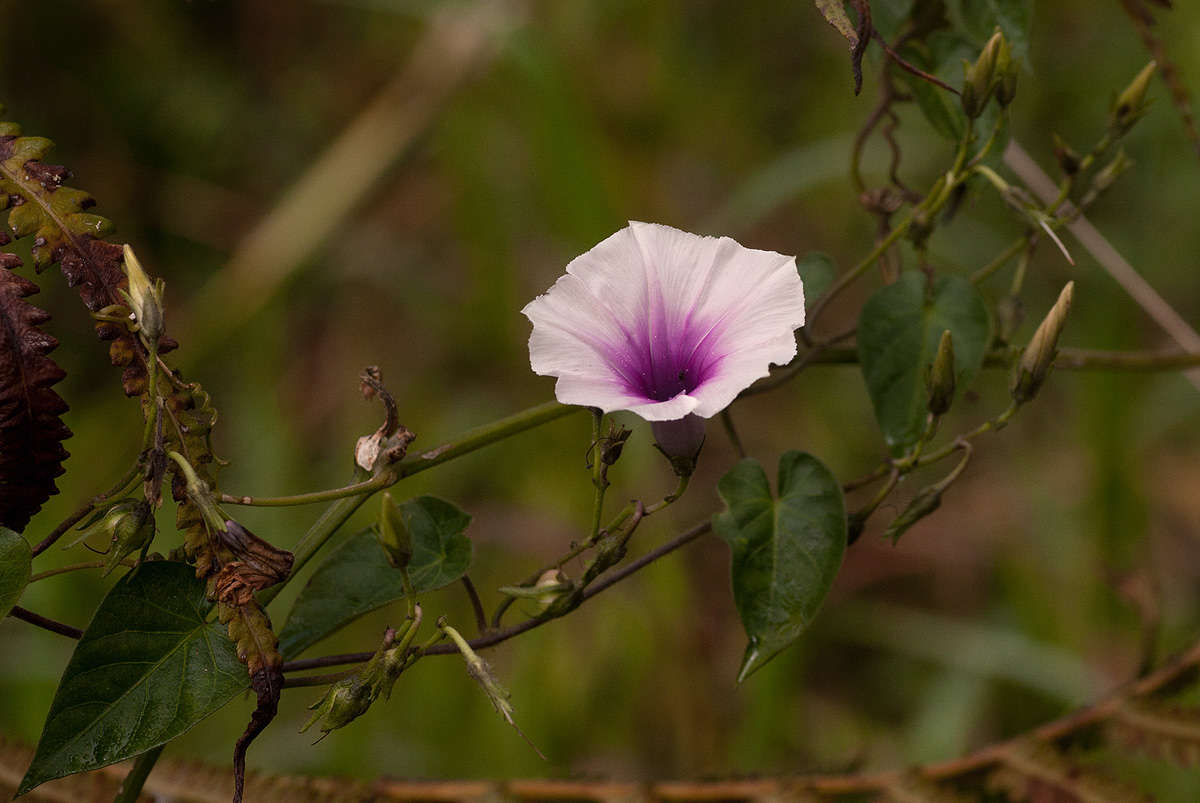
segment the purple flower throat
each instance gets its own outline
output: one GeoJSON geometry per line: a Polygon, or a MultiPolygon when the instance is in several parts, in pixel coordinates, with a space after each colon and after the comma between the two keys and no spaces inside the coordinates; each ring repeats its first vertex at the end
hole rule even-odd
{"type": "Polygon", "coordinates": [[[713,327],[696,327],[689,321],[679,328],[666,325],[665,316],[655,316],[658,320],[636,337],[628,337],[624,348],[612,350],[609,354],[609,363],[620,377],[625,387],[630,393],[655,402],[667,401],[683,394],[690,394],[712,376],[719,362],[718,356],[713,353],[713,327]]]}

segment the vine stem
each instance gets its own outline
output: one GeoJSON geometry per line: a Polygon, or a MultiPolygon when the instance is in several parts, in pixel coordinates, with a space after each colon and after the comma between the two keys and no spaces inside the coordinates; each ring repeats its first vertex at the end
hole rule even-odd
{"type": "Polygon", "coordinates": [[[361,494],[367,494],[388,487],[396,481],[387,471],[366,480],[338,488],[278,497],[259,497],[243,496],[220,493],[220,502],[248,506],[266,506],[271,507],[294,506],[331,501],[361,494]]]}
{"type": "Polygon", "coordinates": [[[594,489],[592,522],[590,533],[590,540],[594,541],[598,536],[600,530],[605,496],[608,485],[603,457],[605,449],[601,446],[602,430],[604,415],[603,411],[597,408],[590,409],[592,420],[592,444],[591,448],[592,472],[592,482],[594,489]]]}
{"type": "MultiPolygon", "coordinates": [[[[704,521],[687,530],[643,556],[600,577],[581,593],[584,602],[643,568],[711,531],[711,521],[704,521]]],[[[480,650],[490,648],[553,620],[549,618],[533,618],[509,627],[493,631],[467,641],[471,649],[480,650]]],[[[326,656],[283,663],[283,671],[292,672],[368,661],[374,652],[326,656]]],[[[443,644],[430,647],[422,651],[424,655],[447,654],[458,653],[455,645],[443,644]]]]}
{"type": "Polygon", "coordinates": [[[559,404],[556,400],[528,408],[518,413],[468,431],[455,439],[423,453],[414,459],[404,461],[395,467],[398,479],[403,479],[483,447],[565,416],[583,411],[589,408],[559,404]]]}
{"type": "Polygon", "coordinates": [[[35,613],[20,606],[13,606],[8,615],[46,630],[77,640],[82,638],[83,630],[35,613]]]}
{"type": "MultiPolygon", "coordinates": [[[[61,574],[90,569],[103,568],[108,565],[106,561],[94,561],[90,562],[78,563],[55,568],[31,575],[29,582],[30,584],[61,574]]],[[[137,565],[136,561],[128,558],[120,562],[120,566],[133,567],[137,565]]]]}

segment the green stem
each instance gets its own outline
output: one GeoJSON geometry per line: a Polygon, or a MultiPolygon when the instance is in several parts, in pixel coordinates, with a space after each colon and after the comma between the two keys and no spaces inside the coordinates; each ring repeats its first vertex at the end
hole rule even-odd
{"type": "Polygon", "coordinates": [[[807,316],[806,329],[811,327],[830,302],[855,281],[859,278],[907,231],[912,222],[912,215],[902,221],[890,232],[888,236],[879,242],[867,256],[849,271],[841,275],[835,283],[816,302],[807,316]]]}
{"type": "Polygon", "coordinates": [[[690,476],[680,476],[675,490],[669,495],[665,497],[660,501],[645,509],[643,516],[648,516],[660,511],[671,505],[683,495],[689,484],[690,480],[690,476]]]}
{"type": "MultiPolygon", "coordinates": [[[[294,559],[292,572],[283,582],[262,591],[259,596],[260,602],[266,606],[299,572],[302,568],[340,527],[369,498],[365,493],[339,499],[330,504],[309,528],[294,551],[294,559]]],[[[355,478],[360,481],[365,477],[366,471],[357,468],[355,478]]]]}
{"type": "MultiPolygon", "coordinates": [[[[29,584],[58,575],[77,571],[90,569],[103,568],[108,565],[106,561],[94,561],[92,562],[80,563],[54,568],[32,575],[29,580],[29,584]]],[[[120,562],[120,565],[128,567],[134,567],[137,562],[132,559],[125,559],[120,562]]]]}
{"type": "Polygon", "coordinates": [[[592,524],[590,534],[590,540],[594,541],[597,537],[600,529],[603,510],[604,497],[609,484],[606,477],[605,466],[602,457],[604,450],[601,445],[601,434],[604,415],[600,409],[592,407],[592,449],[591,453],[592,465],[592,482],[594,490],[592,524]]]}
{"type": "Polygon", "coordinates": [[[1017,411],[1020,405],[1013,401],[1005,411],[995,418],[984,422],[973,430],[960,436],[953,442],[935,451],[925,455],[915,462],[915,466],[924,466],[939,461],[961,449],[966,442],[990,431],[996,431],[1003,428],[1017,411]]]}
{"type": "Polygon", "coordinates": [[[468,431],[458,438],[424,453],[414,459],[404,461],[395,467],[400,480],[491,444],[557,419],[587,409],[583,407],[564,405],[552,401],[538,405],[497,421],[468,431]]]}
{"type": "Polygon", "coordinates": [[[278,497],[256,497],[232,495],[224,493],[220,494],[220,502],[248,506],[259,506],[274,507],[293,506],[332,501],[361,494],[369,494],[392,485],[396,480],[392,474],[386,470],[377,476],[339,488],[278,497]]]}
{"type": "Polygon", "coordinates": [[[980,284],[1003,266],[1024,247],[1028,240],[1027,235],[1017,239],[989,263],[971,274],[970,281],[974,284],[980,284]]]}
{"type": "Polygon", "coordinates": [[[165,746],[164,744],[138,755],[122,783],[113,803],[136,803],[140,795],[146,780],[155,765],[165,746]]]}

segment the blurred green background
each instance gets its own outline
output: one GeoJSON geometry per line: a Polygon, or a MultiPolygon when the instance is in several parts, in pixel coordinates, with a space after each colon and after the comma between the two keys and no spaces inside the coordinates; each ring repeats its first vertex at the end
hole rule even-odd
{"type": "MultiPolygon", "coordinates": [[[[877,97],[879,59],[869,60],[862,96],[854,97],[845,45],[808,2],[539,2],[484,5],[371,0],[20,3],[0,1],[0,98],[28,133],[47,136],[147,267],[167,280],[168,329],[182,344],[175,361],[210,391],[222,416],[216,435],[223,491],[270,495],[330,487],[348,480],[354,438],[375,428],[379,411],[358,396],[357,372],[377,363],[423,447],[552,396],[552,381],[529,372],[522,305],[553,282],[568,260],[633,219],[656,221],[790,254],[822,250],[846,267],[870,251],[875,228],[847,178],[850,144],[877,97]],[[291,200],[299,213],[281,240],[263,245],[261,225],[291,200]],[[342,147],[299,196],[291,190],[356,124],[369,135],[342,147]]],[[[725,547],[711,535],[557,621],[488,654],[511,689],[519,723],[550,759],[544,764],[493,712],[455,658],[428,659],[402,677],[390,701],[318,744],[297,732],[318,689],[287,691],[277,721],[250,749],[250,766],[267,772],[448,777],[596,774],[644,778],[884,767],[953,756],[1065,712],[1131,676],[1140,660],[1147,608],[1160,618],[1159,657],[1191,642],[1200,627],[1200,393],[1181,376],[1060,373],[1003,433],[980,440],[976,459],[937,513],[891,547],[877,533],[922,482],[911,478],[852,550],[820,619],[803,641],[738,689],[733,681],[744,643],[732,604],[725,547]]],[[[399,498],[433,492],[473,513],[474,578],[490,608],[496,591],[561,552],[589,523],[588,420],[575,416],[412,479],[393,491],[399,498]]],[[[1084,150],[1102,133],[1110,99],[1149,58],[1117,1],[1067,0],[1036,5],[1030,59],[1013,108],[1012,133],[1050,170],[1052,131],[1084,150]]],[[[1154,83],[1152,109],[1126,142],[1136,165],[1089,217],[1189,321],[1200,320],[1199,164],[1161,82],[1154,83]]],[[[56,496],[26,533],[33,540],[124,471],[141,431],[140,419],[78,301],[54,271],[35,300],[53,313],[72,454],[56,496]]],[[[873,468],[884,451],[856,368],[816,366],[786,388],[735,407],[747,447],[770,469],[787,448],[815,452],[845,480],[873,468]]],[[[1043,247],[1030,268],[1024,340],[1066,280],[1077,282],[1067,346],[1153,349],[1169,342],[1078,245],[1077,267],[1043,247]]],[[[34,743],[71,643],[9,619],[0,623],[0,733],[34,743]]],[[[1022,230],[994,197],[978,196],[930,244],[939,269],[977,269],[1022,230]]],[[[719,508],[714,482],[736,458],[715,423],[689,497],[639,530],[635,544],[646,549],[719,508]]],[[[610,502],[661,496],[673,482],[643,423],[630,421],[636,433],[613,476],[610,502]]],[[[82,627],[108,584],[77,573],[35,584],[25,606],[82,627]]],[[[239,699],[168,748],[167,755],[226,763],[253,704],[239,699]]],[[[899,130],[907,182],[927,188],[952,154],[910,105],[899,130]]],[[[1200,86],[1200,6],[1178,3],[1157,28],[1186,82],[1200,86]]],[[[950,416],[945,432],[964,430],[1006,406],[1006,376],[992,369],[950,416]]],[[[242,521],[275,544],[291,548],[318,511],[244,509],[242,521]]],[[[395,609],[364,619],[307,654],[373,649],[395,609]]],[[[450,587],[426,607],[472,629],[460,586],[450,587]]],[[[1192,800],[1194,778],[1164,769],[1151,779],[1165,799],[1192,800]]],[[[875,275],[825,318],[826,332],[850,321],[875,275]]],[[[876,139],[867,151],[870,183],[884,180],[885,152],[876,139]]],[[[53,550],[34,569],[87,559],[87,552],[53,550]]],[[[156,549],[177,544],[168,503],[156,549]]],[[[280,626],[299,582],[270,610],[280,626]]],[[[1121,758],[1118,772],[1145,775],[1148,764],[1121,758]]],[[[1008,286],[1006,270],[984,287],[993,298],[1008,286]]]]}

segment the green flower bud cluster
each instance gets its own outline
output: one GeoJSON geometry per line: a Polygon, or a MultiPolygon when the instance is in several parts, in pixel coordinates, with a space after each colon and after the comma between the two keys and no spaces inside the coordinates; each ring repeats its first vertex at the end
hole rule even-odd
{"type": "Polygon", "coordinates": [[[98,535],[103,536],[109,543],[103,576],[108,576],[130,553],[148,546],[155,534],[155,523],[150,505],[143,499],[126,498],[119,501],[104,509],[80,526],[80,535],[63,548],[67,548],[98,535]]]}
{"type": "Polygon", "coordinates": [[[304,732],[319,721],[321,731],[325,734],[345,726],[367,711],[379,697],[389,698],[397,678],[411,661],[408,652],[421,619],[419,605],[414,616],[406,620],[402,636],[397,643],[397,631],[390,628],[386,631],[381,646],[367,663],[357,672],[330,685],[324,696],[309,708],[315,712],[299,732],[304,732]]]}
{"type": "Polygon", "coordinates": [[[963,111],[970,120],[978,117],[994,94],[1001,107],[1007,107],[1015,97],[1017,77],[1017,68],[1012,58],[1010,45],[1000,30],[996,29],[974,64],[964,60],[964,81],[960,98],[963,111]]]}

